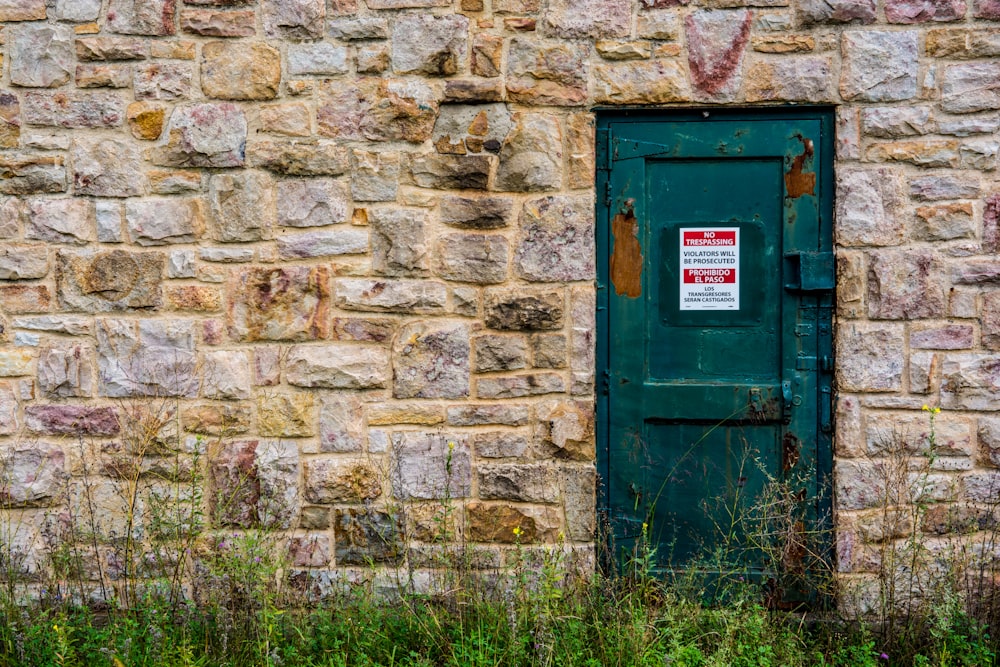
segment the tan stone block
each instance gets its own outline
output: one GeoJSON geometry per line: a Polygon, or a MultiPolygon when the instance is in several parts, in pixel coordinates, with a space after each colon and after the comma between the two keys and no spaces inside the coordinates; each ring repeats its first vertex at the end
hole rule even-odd
{"type": "Polygon", "coordinates": [[[270,105],[261,107],[260,112],[261,131],[290,136],[308,136],[312,133],[311,122],[311,116],[309,108],[305,103],[288,103],[290,104],[270,105]]]}
{"type": "Polygon", "coordinates": [[[174,310],[204,312],[212,312],[220,310],[222,305],[222,296],[220,290],[216,287],[193,285],[166,287],[164,292],[166,301],[169,307],[174,310]]]}
{"type": "Polygon", "coordinates": [[[196,46],[195,42],[183,40],[177,41],[157,41],[150,42],[150,53],[151,57],[156,58],[186,60],[194,60],[196,56],[196,46]]]}
{"type": "Polygon", "coordinates": [[[261,391],[257,398],[257,426],[259,434],[266,437],[310,437],[315,435],[317,418],[315,412],[315,394],[306,392],[283,392],[261,391]]]}
{"type": "Polygon", "coordinates": [[[560,513],[556,508],[548,507],[515,506],[501,503],[487,503],[472,501],[466,507],[467,537],[471,542],[516,543],[554,542],[560,529],[560,513]]]}
{"type": "Polygon", "coordinates": [[[281,56],[278,50],[262,42],[249,43],[216,41],[202,46],[201,84],[204,95],[221,99],[240,100],[263,100],[276,98],[281,79],[281,56]]]}
{"type": "Polygon", "coordinates": [[[52,301],[49,289],[46,285],[9,285],[0,287],[0,311],[10,314],[36,313],[47,312],[51,309],[52,301]]]}
{"type": "Polygon", "coordinates": [[[150,170],[147,174],[151,192],[158,194],[180,194],[200,191],[202,187],[202,172],[190,170],[150,170]]]}
{"type": "Polygon", "coordinates": [[[181,408],[181,420],[184,430],[191,432],[225,436],[249,431],[251,424],[251,409],[248,404],[228,402],[222,403],[212,403],[207,402],[185,405],[181,408]]]}
{"type": "Polygon", "coordinates": [[[427,405],[419,403],[394,403],[392,404],[373,404],[369,406],[367,412],[369,426],[401,424],[424,425],[432,425],[444,423],[445,415],[443,405],[427,405]]]}
{"type": "Polygon", "coordinates": [[[964,59],[994,57],[1000,55],[1000,29],[977,29],[971,30],[963,28],[941,28],[927,30],[925,34],[925,48],[927,55],[940,58],[959,58],[964,59]]]}
{"type": "Polygon", "coordinates": [[[0,349],[0,377],[13,377],[27,375],[31,374],[31,365],[34,358],[35,350],[22,348],[10,348],[6,349],[0,349]]]}
{"type": "Polygon", "coordinates": [[[651,56],[652,50],[651,42],[646,41],[629,41],[607,40],[598,40],[595,44],[596,49],[601,57],[607,60],[628,60],[647,59],[651,56]]]}
{"type": "Polygon", "coordinates": [[[690,99],[686,74],[679,63],[671,61],[652,61],[650,62],[632,62],[610,65],[598,65],[594,67],[595,91],[595,101],[599,103],[628,104],[652,104],[685,101],[690,99]]]}
{"type": "Polygon", "coordinates": [[[922,167],[957,167],[959,162],[958,150],[960,143],[956,140],[934,139],[924,139],[920,140],[881,143],[870,146],[866,153],[867,160],[877,162],[903,162],[922,167]]]}
{"type": "Polygon", "coordinates": [[[131,68],[125,65],[91,64],[82,64],[77,66],[75,73],[75,82],[78,88],[94,88],[98,87],[121,88],[129,87],[131,80],[131,68]]]}
{"type": "Polygon", "coordinates": [[[135,138],[145,140],[154,140],[159,138],[163,130],[166,114],[166,105],[143,101],[132,103],[127,107],[126,116],[131,133],[135,138]]]}
{"type": "Polygon", "coordinates": [[[764,53],[787,53],[806,52],[813,51],[816,46],[815,37],[808,35],[773,35],[771,36],[754,37],[751,42],[753,50],[764,53]]]}
{"type": "Polygon", "coordinates": [[[180,26],[182,31],[208,37],[249,37],[255,35],[255,12],[251,10],[233,11],[219,11],[208,9],[187,9],[180,12],[180,26]]]}

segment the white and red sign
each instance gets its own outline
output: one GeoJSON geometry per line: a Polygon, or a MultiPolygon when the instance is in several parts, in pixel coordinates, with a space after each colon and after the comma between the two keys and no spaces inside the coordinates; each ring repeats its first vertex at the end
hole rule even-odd
{"type": "Polygon", "coordinates": [[[680,310],[739,310],[739,228],[680,228],[680,310]]]}

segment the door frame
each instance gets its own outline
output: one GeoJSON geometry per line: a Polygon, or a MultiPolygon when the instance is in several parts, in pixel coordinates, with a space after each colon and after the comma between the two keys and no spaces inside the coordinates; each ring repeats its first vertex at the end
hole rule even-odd
{"type": "MultiPolygon", "coordinates": [[[[599,564],[606,571],[614,570],[617,560],[610,550],[610,501],[606,484],[610,471],[610,425],[609,420],[610,342],[609,300],[611,241],[611,209],[613,202],[610,177],[612,164],[611,123],[632,119],[638,122],[673,121],[709,122],[713,119],[781,122],[800,119],[818,119],[823,129],[820,140],[822,160],[815,165],[819,182],[827,185],[820,188],[820,236],[830,240],[831,253],[835,251],[833,235],[834,217],[835,106],[736,107],[735,108],[705,107],[663,108],[623,108],[601,107],[592,109],[596,115],[595,142],[596,154],[595,205],[597,268],[596,293],[596,366],[595,370],[597,470],[598,474],[597,504],[599,564]]],[[[830,537],[824,547],[827,563],[834,563],[833,471],[834,402],[833,373],[819,373],[819,400],[826,403],[830,415],[828,428],[817,427],[816,469],[818,496],[818,528],[830,537]]],[[[830,325],[826,331],[820,330],[820,348],[829,349],[835,364],[833,344],[836,321],[836,281],[834,281],[830,325]]]]}

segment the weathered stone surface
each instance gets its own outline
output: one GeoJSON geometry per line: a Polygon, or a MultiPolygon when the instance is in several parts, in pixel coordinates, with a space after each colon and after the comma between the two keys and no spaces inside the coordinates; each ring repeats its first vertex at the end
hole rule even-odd
{"type": "Polygon", "coordinates": [[[601,57],[607,60],[626,60],[647,59],[651,57],[652,51],[650,42],[645,41],[598,40],[595,45],[597,50],[601,57]]]}
{"type": "Polygon", "coordinates": [[[803,22],[807,24],[852,23],[870,24],[876,22],[876,0],[804,0],[796,6],[803,22]]]}
{"type": "Polygon", "coordinates": [[[756,62],[749,69],[746,75],[746,91],[747,101],[788,101],[823,102],[836,100],[836,96],[831,64],[828,58],[820,57],[789,57],[778,61],[756,62]]]}
{"type": "Polygon", "coordinates": [[[977,18],[994,19],[1000,19],[1000,4],[995,0],[973,0],[973,16],[977,18]]]}
{"type": "Polygon", "coordinates": [[[304,464],[304,478],[305,498],[307,502],[319,504],[352,503],[374,500],[382,494],[382,487],[377,471],[367,464],[356,461],[333,459],[311,459],[304,464]]]}
{"type": "Polygon", "coordinates": [[[430,262],[429,250],[426,238],[427,215],[424,211],[413,209],[380,209],[372,211],[369,221],[372,231],[372,266],[375,272],[389,276],[420,276],[429,274],[430,262]]]}
{"type": "Polygon", "coordinates": [[[844,62],[841,76],[840,91],[844,99],[872,102],[907,100],[914,97],[917,91],[918,49],[918,34],[913,31],[890,32],[884,31],[848,31],[843,34],[842,47],[844,62]]]}
{"type": "Polygon", "coordinates": [[[484,79],[450,79],[445,82],[445,89],[444,102],[455,103],[493,103],[502,101],[504,97],[502,82],[498,80],[484,79]]]}
{"type": "Polygon", "coordinates": [[[247,528],[254,527],[280,529],[289,527],[299,510],[297,491],[300,463],[297,449],[293,443],[251,440],[225,443],[213,457],[208,468],[212,488],[210,511],[213,519],[221,525],[247,528]]]}
{"type": "Polygon", "coordinates": [[[377,347],[348,343],[335,343],[322,345],[301,345],[292,347],[285,363],[287,383],[297,386],[342,389],[366,389],[383,387],[387,385],[390,365],[388,351],[377,347]]]}
{"type": "Polygon", "coordinates": [[[322,0],[262,0],[262,20],[266,35],[272,38],[313,39],[322,37],[325,25],[326,13],[326,3],[322,0]]]}
{"type": "Polygon", "coordinates": [[[257,429],[260,435],[281,438],[310,437],[315,435],[317,419],[315,409],[315,394],[304,392],[276,391],[265,391],[257,395],[257,429]]]}
{"type": "Polygon", "coordinates": [[[262,340],[307,340],[325,338],[329,330],[329,270],[325,267],[291,266],[279,268],[253,267],[233,271],[227,284],[227,309],[229,334],[235,340],[247,342],[262,340]]]}
{"type": "Polygon", "coordinates": [[[977,197],[980,193],[980,188],[977,182],[961,175],[944,173],[932,175],[914,177],[909,180],[910,196],[915,199],[923,201],[932,201],[954,199],[964,199],[977,197]]]}
{"type": "Polygon", "coordinates": [[[143,308],[155,308],[161,304],[161,283],[165,261],[162,254],[146,252],[139,253],[122,250],[103,251],[95,249],[75,252],[61,251],[57,254],[56,279],[60,304],[69,311],[104,312],[143,308]]]}
{"type": "Polygon", "coordinates": [[[448,423],[457,426],[505,425],[510,426],[522,426],[528,423],[529,415],[528,406],[508,404],[466,405],[448,408],[447,415],[448,423]]]}
{"type": "Polygon", "coordinates": [[[216,41],[204,45],[202,49],[201,78],[202,89],[206,96],[230,100],[265,100],[274,98],[277,94],[281,78],[281,56],[278,50],[262,42],[249,42],[216,41]]]}
{"type": "Polygon", "coordinates": [[[384,17],[372,16],[330,20],[328,24],[328,34],[332,37],[345,41],[386,39],[389,35],[388,21],[384,17]]]}
{"type": "Polygon", "coordinates": [[[469,328],[465,323],[441,322],[415,322],[402,327],[393,346],[393,395],[397,398],[461,398],[469,395],[470,355],[469,328]]]}
{"type": "Polygon", "coordinates": [[[861,114],[862,130],[866,135],[881,138],[896,138],[905,136],[922,135],[931,132],[931,116],[929,107],[874,107],[862,109],[861,114]]]}
{"type": "Polygon", "coordinates": [[[105,197],[128,197],[144,194],[145,180],[141,167],[142,158],[138,149],[133,143],[111,139],[83,139],[73,141],[71,153],[74,189],[77,194],[91,195],[105,197]]]}
{"type": "Polygon", "coordinates": [[[904,222],[898,212],[902,205],[901,186],[898,173],[888,168],[868,169],[845,167],[838,173],[837,192],[836,240],[838,244],[845,246],[896,245],[903,241],[905,230],[904,222]]]}
{"type": "Polygon", "coordinates": [[[491,104],[450,104],[442,106],[434,127],[432,138],[439,151],[443,152],[446,147],[449,152],[459,154],[483,152],[499,153],[502,143],[509,134],[514,125],[511,112],[505,104],[489,103],[491,104]]]}
{"type": "Polygon", "coordinates": [[[960,263],[953,266],[952,277],[954,282],[958,284],[991,284],[1000,281],[1000,263],[991,258],[976,258],[974,259],[967,259],[960,263]]]}
{"type": "Polygon", "coordinates": [[[255,14],[252,10],[236,11],[196,10],[189,9],[180,11],[180,26],[182,31],[209,37],[252,37],[255,33],[255,14]]]}
{"type": "Polygon", "coordinates": [[[56,444],[32,442],[28,444],[17,444],[0,450],[0,458],[4,465],[6,479],[2,496],[7,507],[28,507],[49,505],[63,495],[67,477],[65,452],[56,444]]]}
{"type": "Polygon", "coordinates": [[[560,527],[559,513],[555,508],[515,506],[506,504],[469,502],[466,510],[467,534],[470,541],[479,542],[517,544],[551,541],[556,535],[560,527]]]}
{"type": "Polygon", "coordinates": [[[914,228],[914,235],[915,239],[937,241],[970,238],[975,235],[975,227],[973,217],[973,208],[971,202],[957,202],[945,204],[919,207],[915,210],[917,222],[914,228]]]}
{"type": "Polygon", "coordinates": [[[697,90],[719,99],[730,99],[740,86],[742,62],[750,36],[751,15],[748,10],[727,11],[700,11],[689,14],[684,22],[688,46],[688,60],[692,82],[697,90]]]}
{"type": "Polygon", "coordinates": [[[28,201],[25,222],[25,239],[35,239],[55,243],[83,244],[94,241],[96,237],[95,214],[92,203],[85,199],[33,199],[28,201]]]}
{"type": "Polygon", "coordinates": [[[460,14],[439,16],[420,13],[407,13],[399,16],[393,23],[392,40],[392,69],[398,74],[416,73],[446,76],[456,74],[466,59],[469,24],[468,19],[460,14]],[[414,35],[420,35],[419,39],[413,39],[414,35]]]}
{"type": "MultiPolygon", "coordinates": [[[[65,192],[67,187],[64,160],[61,156],[45,156],[21,154],[0,156],[0,194],[16,195],[65,192]]],[[[8,200],[0,205],[0,228],[7,237],[11,236],[10,231],[12,225],[17,225],[14,221],[15,211],[18,205],[15,200],[8,200]]]]}
{"type": "Polygon", "coordinates": [[[507,278],[509,245],[505,237],[476,234],[447,234],[440,237],[437,248],[435,271],[438,275],[449,280],[482,284],[501,283],[507,278]]]}
{"type": "Polygon", "coordinates": [[[441,199],[440,208],[440,218],[443,223],[454,227],[483,230],[499,229],[508,226],[512,205],[511,199],[500,197],[474,197],[447,196],[441,199]]]}
{"type": "Polygon", "coordinates": [[[95,407],[58,404],[60,405],[30,405],[25,408],[25,423],[28,429],[35,433],[50,435],[94,436],[113,436],[119,434],[120,428],[118,416],[113,407],[95,407]]]}
{"type": "Polygon", "coordinates": [[[168,308],[172,310],[200,312],[216,312],[220,310],[222,305],[222,296],[220,290],[214,286],[194,285],[184,285],[178,286],[170,285],[165,289],[164,300],[168,308]]]}
{"type": "Polygon", "coordinates": [[[401,432],[392,435],[392,477],[393,495],[402,500],[441,500],[445,498],[467,498],[471,492],[471,457],[468,436],[455,434],[435,433],[401,432]]]}
{"type": "MultiPolygon", "coordinates": [[[[0,309],[10,314],[38,313],[51,311],[52,300],[48,285],[31,285],[15,284],[0,286],[0,309]]],[[[30,336],[26,337],[22,335],[15,340],[33,341],[37,345],[37,338],[30,336]]]]}
{"type": "Polygon", "coordinates": [[[967,6],[965,0],[886,0],[885,7],[886,20],[890,23],[907,24],[922,23],[928,21],[952,21],[964,18],[967,6]]]}
{"type": "Polygon", "coordinates": [[[544,32],[549,35],[570,39],[620,37],[628,36],[631,20],[631,2],[627,0],[551,0],[547,3],[544,15],[544,32]]]}
{"type": "Polygon", "coordinates": [[[352,197],[355,201],[371,202],[376,201],[394,201],[397,195],[400,170],[400,161],[399,154],[394,152],[377,152],[353,150],[351,191],[352,197]]]}
{"type": "Polygon", "coordinates": [[[0,148],[17,148],[19,144],[21,121],[19,99],[15,95],[7,93],[0,93],[0,148]]]}
{"type": "Polygon", "coordinates": [[[82,64],[77,66],[75,73],[75,83],[78,88],[97,88],[101,87],[116,88],[124,88],[129,86],[132,79],[130,66],[124,65],[98,64],[82,64]]]}
{"type": "Polygon", "coordinates": [[[133,83],[136,100],[176,100],[190,97],[192,89],[192,67],[186,63],[156,63],[136,65],[133,83]]]}
{"type": "Polygon", "coordinates": [[[351,228],[314,232],[302,234],[293,234],[278,236],[276,240],[278,256],[283,259],[298,259],[367,253],[370,243],[368,230],[351,228]]]}
{"type": "Polygon", "coordinates": [[[589,196],[552,196],[526,202],[520,215],[520,234],[514,260],[518,274],[529,281],[556,282],[593,279],[595,271],[595,257],[592,210],[592,203],[589,196]]]}
{"type": "Polygon", "coordinates": [[[901,387],[904,358],[903,350],[904,346],[902,324],[852,322],[839,327],[836,348],[838,352],[837,377],[838,385],[842,391],[899,391],[901,387]]]}
{"type": "Polygon", "coordinates": [[[430,154],[412,158],[410,165],[412,179],[419,187],[439,189],[463,189],[486,190],[489,180],[491,161],[487,156],[475,155],[448,155],[430,154]]]}
{"type": "Polygon", "coordinates": [[[34,359],[34,354],[31,349],[19,348],[8,348],[4,349],[0,349],[0,377],[14,377],[28,375],[32,373],[32,363],[34,359]]]}
{"type": "Polygon", "coordinates": [[[479,498],[485,500],[507,500],[520,502],[553,503],[560,499],[558,469],[543,463],[536,464],[484,464],[477,466],[479,498]]]}
{"type": "Polygon", "coordinates": [[[195,347],[195,325],[193,321],[180,319],[154,320],[98,319],[96,323],[97,351],[99,375],[99,395],[111,397],[147,396],[163,397],[176,396],[194,396],[197,390],[195,347]]]}
{"type": "Polygon", "coordinates": [[[4,244],[0,249],[0,280],[30,280],[44,278],[48,273],[49,264],[47,251],[44,245],[26,244],[4,244]]]}
{"type": "Polygon", "coordinates": [[[360,452],[364,441],[364,423],[362,402],[357,394],[339,392],[322,398],[319,417],[320,450],[324,452],[360,452]]]}
{"type": "Polygon", "coordinates": [[[174,19],[176,0],[111,0],[107,14],[107,25],[110,30],[116,33],[159,36],[175,34],[174,19]]]}
{"type": "Polygon", "coordinates": [[[145,246],[161,245],[175,243],[189,243],[199,239],[204,229],[205,207],[201,199],[153,198],[126,201],[126,219],[129,236],[133,242],[145,246]]]}
{"type": "Polygon", "coordinates": [[[910,319],[941,316],[945,314],[946,306],[942,266],[932,253],[923,250],[903,251],[880,250],[869,254],[868,291],[868,315],[874,319],[910,319]]]}
{"type": "Polygon", "coordinates": [[[550,400],[540,404],[537,409],[538,424],[536,428],[536,439],[546,452],[554,458],[583,461],[593,461],[595,456],[595,419],[593,406],[583,401],[570,401],[550,400]]]}
{"type": "Polygon", "coordinates": [[[941,84],[941,108],[947,113],[966,113],[996,109],[1000,102],[1000,63],[992,62],[982,62],[980,63],[958,64],[945,67],[941,84]]]}
{"type": "Polygon", "coordinates": [[[390,55],[388,47],[383,44],[373,44],[358,48],[356,52],[356,68],[358,73],[371,75],[376,74],[380,74],[388,70],[390,61],[390,55]]]}
{"type": "Polygon", "coordinates": [[[483,399],[516,398],[554,393],[561,393],[566,391],[565,381],[561,375],[554,373],[536,373],[511,377],[488,377],[477,380],[477,397],[483,399]]]}
{"type": "Polygon", "coordinates": [[[488,334],[477,336],[473,339],[474,357],[474,371],[479,372],[486,372],[521,369],[527,367],[527,344],[525,339],[519,336],[488,334]]]}
{"type": "Polygon", "coordinates": [[[430,136],[438,111],[437,95],[427,83],[413,79],[361,79],[355,84],[325,82],[320,92],[320,103],[317,109],[317,124],[320,135],[352,140],[368,139],[374,141],[401,140],[420,143],[430,136]]]}
{"type": "Polygon", "coordinates": [[[85,61],[107,61],[140,60],[149,58],[149,46],[144,40],[133,38],[105,37],[85,37],[75,40],[75,50],[78,60],[85,61]]]}
{"type": "Polygon", "coordinates": [[[269,105],[260,107],[260,114],[259,118],[262,131],[289,136],[306,137],[311,134],[311,112],[308,106],[299,102],[269,105]]]}
{"type": "Polygon", "coordinates": [[[334,45],[327,42],[318,42],[318,43],[290,45],[288,53],[288,73],[295,76],[324,75],[329,76],[343,74],[348,71],[347,58],[348,54],[347,47],[334,45]]]}
{"type": "MultiPolygon", "coordinates": [[[[595,101],[600,103],[619,104],[661,104],[680,101],[688,98],[688,85],[682,66],[676,62],[667,60],[648,61],[638,61],[594,66],[595,90],[595,101]]],[[[546,103],[542,100],[526,99],[525,102],[546,103]]],[[[564,104],[573,103],[574,98],[570,97],[564,104]]],[[[540,83],[539,87],[543,90],[548,87],[540,83]]],[[[512,94],[516,92],[507,85],[512,94]]],[[[561,102],[550,102],[556,104],[561,102]]]]}
{"type": "Polygon", "coordinates": [[[451,0],[365,0],[365,4],[372,10],[387,9],[423,8],[447,6],[452,4],[451,0]]]}
{"type": "Polygon", "coordinates": [[[500,159],[494,186],[496,190],[527,192],[542,191],[556,189],[562,184],[562,135],[558,120],[552,115],[519,113],[513,116],[514,127],[504,142],[500,154],[500,159]]]}
{"type": "Polygon", "coordinates": [[[0,385],[0,435],[9,435],[17,433],[20,428],[20,422],[18,414],[18,400],[10,382],[2,382],[0,385]]]}
{"type": "Polygon", "coordinates": [[[203,353],[201,366],[202,374],[201,395],[206,398],[225,400],[242,400],[250,397],[250,364],[247,352],[239,350],[212,350],[203,353]]]}
{"type": "Polygon", "coordinates": [[[320,178],[305,180],[296,180],[278,181],[276,199],[283,204],[278,209],[277,221],[280,226],[297,227],[308,227],[323,226],[348,221],[349,215],[347,183],[337,180],[320,178]]]}
{"type": "Polygon", "coordinates": [[[349,310],[363,310],[385,312],[414,313],[426,314],[444,312],[447,300],[447,289],[443,283],[432,281],[396,279],[392,280],[352,279],[339,279],[335,281],[335,297],[337,306],[349,310]]]}
{"type": "Polygon", "coordinates": [[[544,330],[560,328],[562,324],[564,306],[562,293],[546,290],[512,288],[497,288],[486,291],[485,300],[485,321],[488,327],[503,330],[544,330]]]}
{"type": "Polygon", "coordinates": [[[910,340],[911,346],[916,348],[949,350],[970,348],[973,346],[974,334],[972,326],[955,324],[919,330],[911,332],[910,340]]]}
{"type": "Polygon", "coordinates": [[[1000,467],[1000,419],[993,417],[985,417],[979,419],[978,428],[978,439],[980,456],[984,462],[994,467],[1000,467]]]}
{"type": "Polygon", "coordinates": [[[597,529],[596,518],[593,509],[596,500],[597,474],[595,469],[591,466],[563,466],[560,473],[563,484],[563,497],[566,515],[566,524],[567,534],[571,539],[585,541],[593,541],[597,529]]]}
{"type": "Polygon", "coordinates": [[[126,117],[131,133],[135,138],[150,141],[158,139],[162,133],[166,117],[166,110],[164,106],[149,102],[136,102],[129,105],[126,110],[126,117]]]}
{"type": "Polygon", "coordinates": [[[990,291],[982,296],[981,326],[982,344],[986,349],[995,350],[1000,349],[1000,292],[996,291],[990,291]]]}
{"type": "Polygon", "coordinates": [[[526,437],[520,434],[503,431],[494,431],[485,433],[478,433],[472,436],[473,447],[477,456],[485,458],[516,458],[521,457],[526,453],[528,444],[526,437]]]}
{"type": "Polygon", "coordinates": [[[111,128],[121,126],[125,118],[125,104],[121,96],[113,92],[101,92],[62,91],[58,92],[29,92],[24,95],[22,107],[22,121],[28,124],[68,128],[111,128]]]}
{"type": "Polygon", "coordinates": [[[996,393],[1000,387],[1000,363],[995,355],[978,353],[948,354],[941,365],[941,407],[946,409],[993,410],[996,393]]]}
{"type": "Polygon", "coordinates": [[[46,5],[45,0],[0,0],[0,21],[6,22],[39,20],[46,18],[46,5]]]}
{"type": "MultiPolygon", "coordinates": [[[[510,41],[507,70],[507,89],[512,100],[526,104],[549,105],[581,105],[586,99],[587,69],[584,48],[571,43],[566,43],[550,46],[516,37],[510,41]]],[[[606,101],[600,95],[598,101],[606,101]]]]}
{"type": "Polygon", "coordinates": [[[69,81],[72,75],[74,58],[74,34],[71,26],[42,23],[30,23],[10,28],[10,71],[11,83],[21,86],[36,87],[52,87],[61,85],[69,81]]]}
{"type": "Polygon", "coordinates": [[[152,153],[152,163],[163,166],[190,167],[212,167],[219,168],[243,166],[247,131],[246,120],[242,112],[234,105],[229,103],[213,104],[206,103],[176,108],[171,116],[165,139],[152,153]]]}
{"type": "Polygon", "coordinates": [[[335,541],[335,560],[340,565],[351,565],[368,566],[373,563],[395,564],[401,562],[405,552],[400,533],[400,528],[392,515],[371,509],[338,509],[334,511],[335,541]]]}
{"type": "Polygon", "coordinates": [[[233,243],[258,241],[269,236],[275,221],[275,197],[273,180],[267,175],[259,172],[250,171],[239,174],[218,174],[211,177],[209,196],[211,213],[210,236],[216,241],[233,243]]]}
{"type": "Polygon", "coordinates": [[[71,346],[46,348],[40,352],[37,363],[37,373],[39,386],[43,394],[49,397],[91,397],[93,392],[92,351],[88,346],[77,344],[71,346]]]}
{"type": "Polygon", "coordinates": [[[350,168],[348,149],[330,142],[322,141],[299,142],[295,141],[258,141],[247,145],[247,156],[251,165],[264,168],[279,174],[291,176],[336,176],[344,173],[350,168]]]}
{"type": "Polygon", "coordinates": [[[908,141],[896,141],[871,145],[866,154],[866,160],[880,162],[901,162],[908,163],[921,167],[948,167],[955,168],[959,166],[959,142],[952,140],[928,139],[917,139],[908,141]]]}
{"type": "Polygon", "coordinates": [[[841,460],[836,462],[834,473],[836,506],[842,510],[853,510],[864,509],[881,506],[887,504],[886,473],[879,464],[868,461],[853,461],[841,460]]]}

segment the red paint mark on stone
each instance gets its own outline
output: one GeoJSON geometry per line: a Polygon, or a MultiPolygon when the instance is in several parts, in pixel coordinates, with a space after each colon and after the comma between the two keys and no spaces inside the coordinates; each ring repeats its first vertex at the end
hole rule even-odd
{"type": "Polygon", "coordinates": [[[966,0],[886,0],[885,11],[887,21],[891,23],[904,24],[911,24],[929,21],[951,21],[964,18],[966,11],[966,0]]]}
{"type": "Polygon", "coordinates": [[[692,81],[697,88],[709,93],[719,92],[730,80],[740,63],[749,39],[751,26],[751,15],[748,10],[700,12],[688,16],[685,21],[689,52],[688,58],[692,81]]]}

